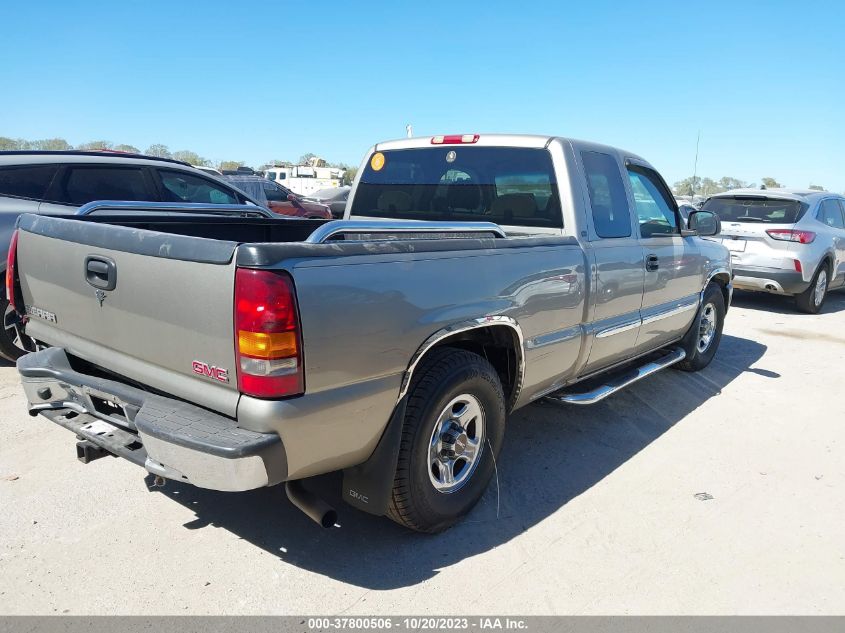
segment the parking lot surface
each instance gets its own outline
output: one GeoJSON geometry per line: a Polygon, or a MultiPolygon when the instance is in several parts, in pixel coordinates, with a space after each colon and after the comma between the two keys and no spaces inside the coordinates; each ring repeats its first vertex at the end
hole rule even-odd
{"type": "Polygon", "coordinates": [[[512,415],[496,478],[478,507],[462,524],[439,536],[417,536],[384,519],[356,512],[338,501],[332,476],[316,482],[337,504],[341,527],[323,531],[287,502],[282,486],[245,493],[210,492],[172,483],[154,490],[151,477],[127,461],[105,458],[86,466],[76,461],[73,435],[42,418],[29,418],[14,366],[0,366],[0,614],[843,614],[845,605],[845,294],[831,294],[821,316],[797,314],[787,299],[738,293],[728,316],[721,347],[712,365],[699,374],[665,371],[593,407],[534,404],[512,415]]]}

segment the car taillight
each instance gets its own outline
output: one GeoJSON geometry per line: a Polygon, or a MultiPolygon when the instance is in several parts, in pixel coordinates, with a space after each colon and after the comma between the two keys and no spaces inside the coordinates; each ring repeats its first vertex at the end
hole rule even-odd
{"type": "Polygon", "coordinates": [[[299,395],[304,392],[304,376],[298,312],[293,282],[286,273],[272,271],[237,268],[235,283],[235,339],[239,391],[245,394],[266,398],[299,395]]]}
{"type": "Polygon", "coordinates": [[[6,296],[7,300],[13,309],[19,312],[16,302],[15,291],[16,269],[16,257],[19,231],[16,229],[12,235],[7,255],[7,262],[5,282],[6,288],[6,296]]]}
{"type": "Polygon", "coordinates": [[[463,135],[456,135],[434,136],[431,140],[431,144],[469,144],[476,143],[480,137],[478,134],[465,134],[463,135]]]}
{"type": "Polygon", "coordinates": [[[780,241],[786,241],[795,242],[803,244],[808,244],[814,241],[816,233],[810,231],[783,229],[772,229],[765,232],[773,239],[780,241]]]}

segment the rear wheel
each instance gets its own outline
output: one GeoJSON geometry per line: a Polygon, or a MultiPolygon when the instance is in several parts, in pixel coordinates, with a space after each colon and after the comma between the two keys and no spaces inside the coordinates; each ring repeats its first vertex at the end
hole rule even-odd
{"type": "Polygon", "coordinates": [[[821,310],[827,295],[829,280],[827,263],[823,261],[813,278],[809,287],[803,292],[796,296],[796,305],[799,310],[806,313],[815,314],[821,310]]]}
{"type": "Polygon", "coordinates": [[[716,353],[721,339],[725,315],[725,301],[720,287],[714,283],[710,283],[705,291],[701,307],[696,321],[692,326],[683,340],[682,345],[686,353],[686,358],[675,366],[685,371],[698,371],[709,365],[716,353]]]}
{"type": "Polygon", "coordinates": [[[3,315],[3,326],[0,332],[0,356],[10,361],[14,361],[24,354],[34,350],[34,342],[22,332],[22,328],[19,322],[19,317],[9,303],[4,297],[0,297],[0,309],[3,315]]]}
{"type": "Polygon", "coordinates": [[[409,393],[397,466],[388,516],[395,521],[416,531],[436,533],[447,529],[472,509],[484,492],[494,472],[495,460],[503,443],[505,423],[505,400],[499,377],[490,363],[478,355],[456,348],[442,348],[433,352],[417,370],[409,393]]]}

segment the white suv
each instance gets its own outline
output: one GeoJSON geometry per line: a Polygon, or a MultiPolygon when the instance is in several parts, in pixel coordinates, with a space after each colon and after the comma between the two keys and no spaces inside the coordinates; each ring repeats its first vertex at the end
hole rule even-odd
{"type": "Polygon", "coordinates": [[[722,230],[719,239],[731,251],[735,288],[795,296],[798,309],[808,313],[817,313],[821,309],[828,291],[845,286],[845,197],[827,192],[778,189],[763,190],[751,189],[738,189],[715,195],[708,199],[702,208],[720,216],[722,230]]]}

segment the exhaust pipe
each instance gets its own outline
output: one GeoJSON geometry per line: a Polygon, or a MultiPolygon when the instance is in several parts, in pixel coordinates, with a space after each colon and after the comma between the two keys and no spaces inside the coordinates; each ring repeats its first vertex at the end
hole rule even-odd
{"type": "Polygon", "coordinates": [[[293,480],[286,482],[285,488],[287,496],[292,503],[311,519],[325,528],[329,528],[335,525],[337,521],[337,512],[323,500],[313,493],[305,489],[300,480],[293,480]]]}

